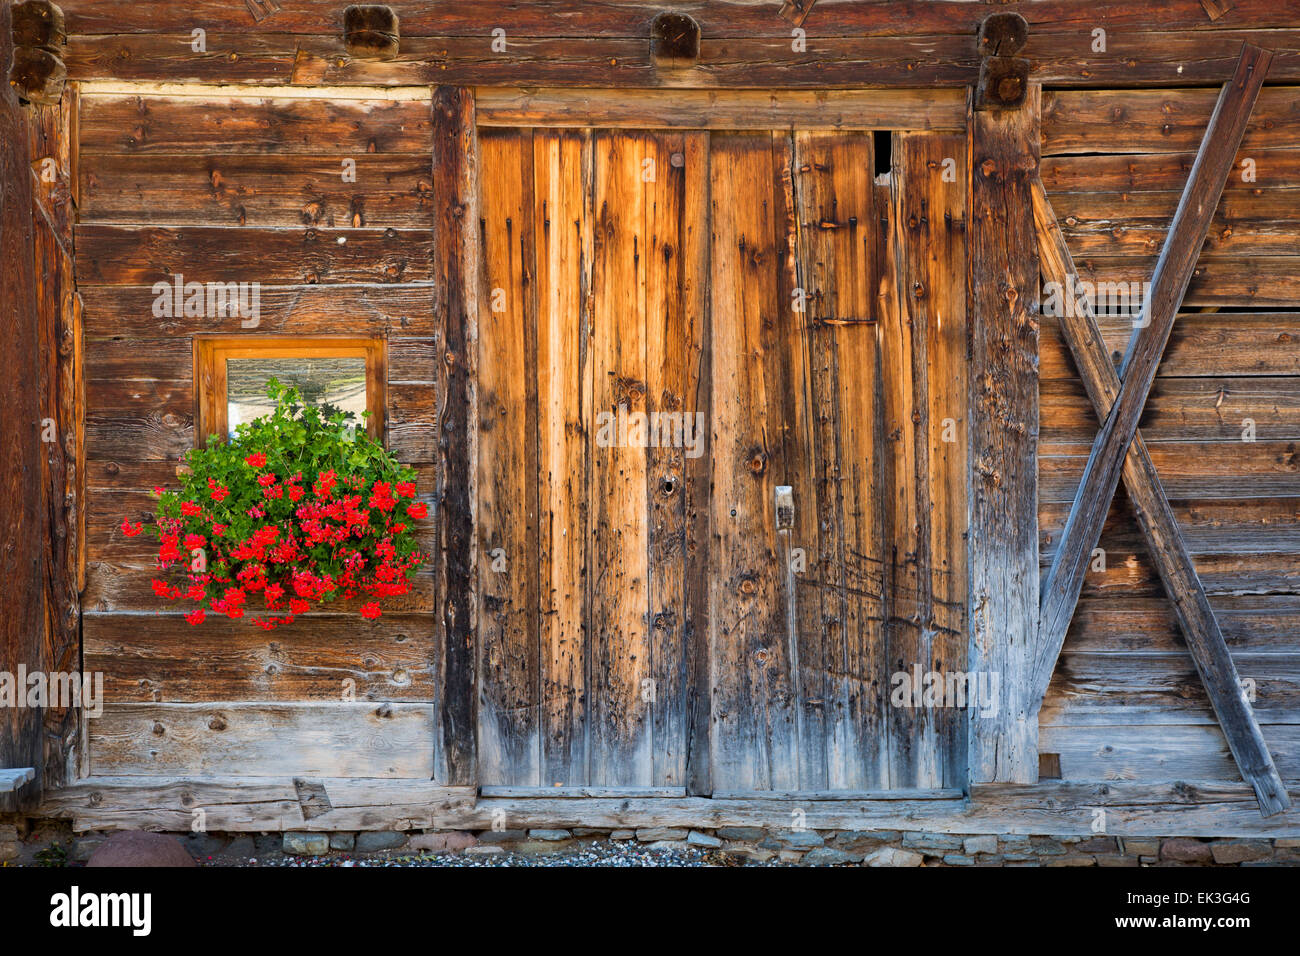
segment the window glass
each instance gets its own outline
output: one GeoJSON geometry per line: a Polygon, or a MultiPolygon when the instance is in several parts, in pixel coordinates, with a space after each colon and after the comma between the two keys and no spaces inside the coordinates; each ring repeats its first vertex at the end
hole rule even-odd
{"type": "Polygon", "coordinates": [[[228,433],[233,435],[238,425],[271,412],[274,408],[266,394],[266,382],[273,377],[282,384],[296,386],[306,402],[316,406],[331,405],[354,416],[356,424],[361,425],[365,421],[362,416],[367,406],[367,374],[365,357],[333,357],[227,358],[227,415],[228,433]]]}

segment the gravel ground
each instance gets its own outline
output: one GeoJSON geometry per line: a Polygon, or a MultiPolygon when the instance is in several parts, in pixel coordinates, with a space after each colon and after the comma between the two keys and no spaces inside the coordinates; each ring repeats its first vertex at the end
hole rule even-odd
{"type": "Polygon", "coordinates": [[[200,861],[201,865],[300,868],[323,867],[493,867],[510,866],[533,867],[708,867],[741,865],[716,852],[683,845],[680,849],[650,848],[632,841],[599,841],[540,854],[455,852],[419,853],[392,851],[355,856],[343,854],[315,857],[281,856],[254,858],[211,857],[200,861]]]}

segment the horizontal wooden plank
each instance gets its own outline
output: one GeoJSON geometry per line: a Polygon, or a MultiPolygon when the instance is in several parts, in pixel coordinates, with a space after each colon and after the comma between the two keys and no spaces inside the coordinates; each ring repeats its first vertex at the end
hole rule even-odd
{"type": "MultiPolygon", "coordinates": [[[[1240,440],[1251,422],[1258,440],[1300,440],[1300,376],[1280,377],[1215,377],[1157,379],[1141,417],[1142,436],[1149,442],[1240,440]]],[[[1040,440],[1049,443],[1092,440],[1099,427],[1097,416],[1081,385],[1060,378],[1040,382],[1040,440]]]]}
{"type": "Polygon", "coordinates": [[[497,89],[486,87],[476,90],[476,119],[480,126],[520,126],[626,128],[743,129],[930,129],[965,129],[965,92],[957,89],[866,91],[862,90],[813,92],[738,90],[724,93],[696,90],[497,89]]]}
{"type": "Polygon", "coordinates": [[[253,227],[318,226],[328,228],[431,228],[434,207],[429,154],[364,154],[353,157],[225,152],[207,155],[150,153],[136,154],[83,154],[80,170],[79,221],[85,224],[195,225],[233,225],[253,227]]]}
{"type": "Polygon", "coordinates": [[[9,768],[0,770],[0,793],[13,793],[35,778],[35,768],[9,768]]]}
{"type": "Polygon", "coordinates": [[[678,787],[655,787],[633,788],[603,787],[533,787],[498,785],[486,785],[479,788],[480,796],[488,798],[537,799],[644,798],[685,798],[685,789],[678,787]]]}
{"type": "MultiPolygon", "coordinates": [[[[1170,192],[1178,195],[1189,177],[1196,151],[1177,153],[1043,156],[1040,168],[1040,175],[1054,209],[1066,193],[1088,193],[1105,190],[1141,192],[1170,192]]],[[[1300,149],[1271,149],[1251,147],[1240,152],[1234,164],[1235,173],[1228,178],[1224,192],[1226,196],[1276,194],[1281,191],[1300,190],[1300,149]],[[1254,179],[1246,177],[1241,161],[1248,158],[1254,161],[1254,179]]]]}
{"type": "Polygon", "coordinates": [[[230,152],[292,154],[356,158],[371,153],[409,153],[428,158],[431,148],[430,106],[427,102],[383,100],[335,100],[292,98],[216,98],[207,102],[188,97],[101,95],[81,96],[80,129],[80,154],[83,160],[96,153],[184,153],[208,155],[230,152]]]}
{"type": "MultiPolygon", "coordinates": [[[[84,612],[120,612],[146,614],[168,606],[154,595],[150,582],[158,573],[148,552],[143,548],[138,557],[112,561],[97,559],[95,555],[87,555],[86,586],[83,592],[81,605],[84,612]]],[[[434,584],[432,568],[426,565],[411,578],[409,592],[402,596],[384,599],[383,604],[386,613],[430,613],[433,609],[434,584]]],[[[330,604],[330,609],[356,615],[364,599],[357,598],[349,601],[340,599],[330,604]]]]}
{"type": "MultiPolygon", "coordinates": [[[[1290,550],[1300,552],[1300,498],[1248,498],[1244,499],[1201,499],[1173,502],[1172,509],[1187,548],[1193,555],[1220,552],[1280,552],[1290,550]]],[[[1144,541],[1126,497],[1120,494],[1112,505],[1103,529],[1103,546],[1140,551],[1144,541]]],[[[1045,553],[1053,547],[1063,528],[1070,506],[1070,502],[1042,502],[1038,510],[1040,547],[1045,553]]]]}
{"type": "Polygon", "coordinates": [[[314,614],[268,633],[247,623],[214,616],[198,626],[190,626],[179,614],[137,615],[87,613],[83,619],[83,668],[104,674],[104,700],[109,703],[237,701],[341,701],[348,692],[361,701],[422,701],[435,699],[436,651],[432,616],[386,615],[372,622],[352,615],[314,614]]]}
{"type": "MultiPolygon", "coordinates": [[[[488,26],[499,26],[512,36],[615,36],[647,38],[650,22],[665,6],[654,0],[550,0],[545,4],[502,4],[493,0],[471,0],[453,5],[433,5],[415,0],[394,0],[389,4],[399,18],[402,37],[448,35],[490,38],[488,26]]],[[[105,34],[180,30],[195,22],[214,30],[251,33],[273,30],[291,33],[334,35],[342,33],[342,9],[323,0],[266,5],[273,8],[259,16],[222,0],[191,0],[182,10],[167,0],[63,0],[67,31],[71,34],[105,34]]],[[[960,0],[819,0],[815,13],[802,23],[809,36],[883,36],[912,33],[951,33],[972,36],[985,13],[960,0]]],[[[1019,12],[1031,23],[1031,34],[1063,30],[1078,31],[1089,39],[1092,26],[1140,28],[1152,24],[1151,9],[1110,0],[1082,4],[1074,0],[1036,0],[1001,4],[1007,10],[1019,12]]],[[[1271,0],[1235,0],[1217,17],[1209,16],[1201,0],[1164,0],[1158,19],[1165,30],[1224,31],[1245,28],[1286,27],[1294,24],[1285,5],[1271,0]]],[[[748,0],[688,0],[672,3],[672,10],[688,13],[700,23],[704,36],[790,36],[790,23],[779,16],[779,6],[748,0]]]]}
{"type": "Polygon", "coordinates": [[[194,810],[202,807],[208,832],[320,831],[436,828],[459,815],[472,814],[475,801],[474,787],[444,787],[431,780],[318,778],[307,781],[325,799],[316,801],[306,814],[294,779],[277,775],[266,779],[235,776],[188,779],[171,776],[94,776],[62,790],[48,791],[42,809],[54,818],[71,819],[78,832],[93,817],[105,829],[159,830],[186,833],[194,824],[194,810]],[[99,817],[94,807],[101,807],[105,813],[99,817]]]}
{"type": "MultiPolygon", "coordinates": [[[[1300,554],[1289,551],[1205,553],[1194,556],[1195,569],[1207,594],[1300,594],[1300,554]]],[[[1106,551],[1106,570],[1090,570],[1085,577],[1083,593],[1089,596],[1148,597],[1164,593],[1157,571],[1144,550],[1127,551],[1118,547],[1109,547],[1105,541],[1100,544],[1106,551]]],[[[1043,556],[1042,566],[1045,573],[1051,557],[1050,552],[1043,556]]]]}
{"type": "MultiPolygon", "coordinates": [[[[1238,258],[1213,258],[1203,255],[1198,261],[1183,301],[1184,307],[1207,306],[1292,307],[1300,302],[1300,256],[1281,256],[1238,258]]],[[[1156,261],[1156,256],[1085,256],[1074,258],[1080,281],[1095,283],[1146,283],[1150,281],[1156,261]]]]}
{"type": "MultiPolygon", "coordinates": [[[[1150,443],[1148,448],[1166,493],[1173,499],[1218,498],[1287,497],[1300,495],[1300,443],[1292,441],[1232,442],[1172,442],[1150,443]]],[[[1041,443],[1039,450],[1039,501],[1072,501],[1091,446],[1086,443],[1041,443]]]]}
{"type": "Polygon", "coordinates": [[[1149,783],[1044,781],[1030,785],[976,785],[968,799],[853,801],[726,800],[703,798],[546,799],[486,798],[465,803],[473,788],[441,788],[429,782],[364,779],[344,782],[320,780],[333,809],[306,819],[291,780],[193,779],[157,777],[92,777],[45,795],[41,813],[70,820],[74,831],[125,829],[184,831],[193,824],[193,807],[205,807],[209,831],[487,829],[503,817],[509,826],[522,828],[587,826],[612,829],[651,826],[703,827],[752,826],[788,830],[794,811],[802,812],[808,829],[874,831],[909,829],[958,834],[995,833],[1094,835],[1097,807],[1106,808],[1107,834],[1118,836],[1300,837],[1300,822],[1285,814],[1262,818],[1252,791],[1241,782],[1181,779],[1149,783]]]}
{"type": "MultiPolygon", "coordinates": [[[[311,35],[266,31],[252,35],[207,28],[204,51],[193,51],[190,30],[135,34],[71,35],[65,50],[66,69],[73,78],[280,84],[403,85],[432,84],[499,85],[844,88],[929,85],[959,87],[969,84],[978,70],[978,54],[970,32],[953,31],[950,23],[934,34],[915,31],[893,36],[824,35],[802,45],[793,44],[788,28],[774,36],[704,34],[697,63],[688,69],[659,69],[651,60],[647,29],[632,37],[581,33],[559,36],[507,34],[505,50],[494,50],[488,28],[467,35],[402,36],[399,55],[387,59],[353,58],[347,52],[340,31],[311,35]]],[[[1146,28],[1109,36],[1105,53],[1093,52],[1091,28],[1064,32],[1032,31],[1023,52],[1032,65],[1032,79],[1058,86],[1187,86],[1211,83],[1228,73],[1244,41],[1278,50],[1270,77],[1290,81],[1300,76],[1295,30],[1188,32],[1177,35],[1146,28]]]]}
{"type": "MultiPolygon", "coordinates": [[[[1300,313],[1202,313],[1188,312],[1178,317],[1156,378],[1215,376],[1300,376],[1300,313]]],[[[1040,380],[1045,382],[1057,379],[1077,381],[1078,377],[1056,317],[1043,314],[1040,319],[1040,380]]],[[[1095,318],[1118,369],[1133,330],[1132,318],[1102,315],[1095,318]]]]}
{"type": "MultiPolygon", "coordinates": [[[[1175,193],[1137,191],[1126,193],[1064,193],[1052,204],[1073,255],[1159,255],[1180,196],[1175,193]]],[[[1224,256],[1260,256],[1291,255],[1300,244],[1300,190],[1282,190],[1228,195],[1220,201],[1202,248],[1202,254],[1224,256]]]]}
{"type": "MultiPolygon", "coordinates": [[[[1042,99],[1042,154],[1196,152],[1218,96],[1218,89],[1160,90],[1045,90],[1042,99]]],[[[1243,156],[1253,149],[1295,148],[1300,145],[1300,97],[1294,87],[1265,87],[1260,94],[1242,144],[1243,156]]]]}
{"type": "Polygon", "coordinates": [[[176,275],[183,275],[186,282],[261,282],[287,284],[348,283],[397,283],[431,279],[431,232],[419,230],[367,229],[261,229],[230,227],[197,227],[163,228],[132,226],[79,225],[76,230],[79,277],[81,285],[150,285],[160,281],[173,282],[176,275]]]}
{"type": "MultiPolygon", "coordinates": [[[[1082,599],[1077,608],[1064,646],[1070,652],[1125,655],[1133,652],[1176,654],[1186,653],[1185,644],[1169,602],[1163,595],[1146,597],[1107,595],[1082,599]]],[[[1295,635],[1300,627],[1300,595],[1215,595],[1210,600],[1227,644],[1231,651],[1292,654],[1296,651],[1295,635]]]]}
{"type": "MultiPolygon", "coordinates": [[[[1060,658],[1040,714],[1040,724],[1077,727],[1152,723],[1218,726],[1218,721],[1189,652],[1177,655],[1143,654],[1092,654],[1073,651],[1067,647],[1060,658]]],[[[1300,653],[1258,655],[1238,653],[1231,656],[1242,681],[1250,681],[1252,708],[1261,724],[1288,722],[1300,711],[1300,653]]]]}
{"type": "Polygon", "coordinates": [[[236,774],[249,777],[292,775],[432,778],[435,710],[428,703],[314,703],[284,704],[214,702],[201,704],[110,704],[88,725],[91,773],[130,776],[148,774],[236,774]]]}
{"type": "Polygon", "coordinates": [[[405,282],[398,284],[260,285],[256,327],[244,328],[240,319],[193,316],[154,317],[153,305],[158,296],[150,286],[84,286],[79,291],[84,302],[84,334],[89,339],[179,336],[198,334],[338,334],[342,329],[351,334],[384,334],[431,335],[436,331],[433,316],[433,284],[405,282]]]}
{"type": "MultiPolygon", "coordinates": [[[[1186,779],[1236,781],[1239,777],[1222,732],[1217,726],[1146,724],[1083,727],[1042,724],[1040,728],[1040,752],[1059,754],[1063,780],[1088,780],[1154,782],[1186,779]]],[[[1289,782],[1300,779],[1300,725],[1265,724],[1262,731],[1282,778],[1289,782]]]]}

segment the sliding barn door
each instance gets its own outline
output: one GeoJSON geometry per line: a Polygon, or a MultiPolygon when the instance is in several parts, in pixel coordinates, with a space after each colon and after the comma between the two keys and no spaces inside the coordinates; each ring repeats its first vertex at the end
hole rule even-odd
{"type": "Polygon", "coordinates": [[[960,672],[966,657],[965,139],[899,132],[881,140],[893,154],[879,177],[873,133],[555,131],[487,129],[480,131],[484,273],[478,299],[479,783],[527,788],[594,787],[678,793],[687,783],[704,792],[849,791],[959,786],[964,768],[964,712],[911,693],[928,675],[960,672]]]}

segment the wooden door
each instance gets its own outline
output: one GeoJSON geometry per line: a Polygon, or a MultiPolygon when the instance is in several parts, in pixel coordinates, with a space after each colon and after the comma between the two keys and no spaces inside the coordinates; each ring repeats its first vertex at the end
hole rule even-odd
{"type": "Polygon", "coordinates": [[[957,786],[964,764],[963,712],[890,705],[891,678],[954,670],[965,661],[965,142],[959,135],[893,134],[890,175],[876,179],[873,133],[577,131],[486,129],[480,131],[483,272],[479,295],[477,468],[479,689],[479,783],[491,787],[604,787],[646,792],[702,792],[865,790],[957,786]],[[691,441],[637,443],[618,423],[642,414],[700,424],[691,441]],[[778,487],[794,511],[778,523],[778,487]]]}
{"type": "Polygon", "coordinates": [[[705,217],[703,134],[612,131],[484,130],[480,133],[484,278],[480,296],[478,368],[479,681],[479,773],[481,784],[534,787],[589,786],[680,792],[684,786],[687,569],[687,448],[620,439],[619,422],[666,412],[683,416],[695,412],[700,345],[699,268],[685,269],[705,217]],[[602,431],[602,423],[613,425],[612,443],[602,431]]]}
{"type": "Polygon", "coordinates": [[[893,155],[878,179],[872,133],[716,133],[712,139],[711,333],[713,410],[711,592],[712,789],[716,793],[763,791],[853,791],[961,786],[964,769],[964,712],[955,708],[898,705],[899,680],[960,672],[965,660],[966,394],[965,142],[959,135],[897,133],[880,139],[893,155]],[[778,523],[775,504],[778,486],[788,488],[794,514],[778,523]]]}

